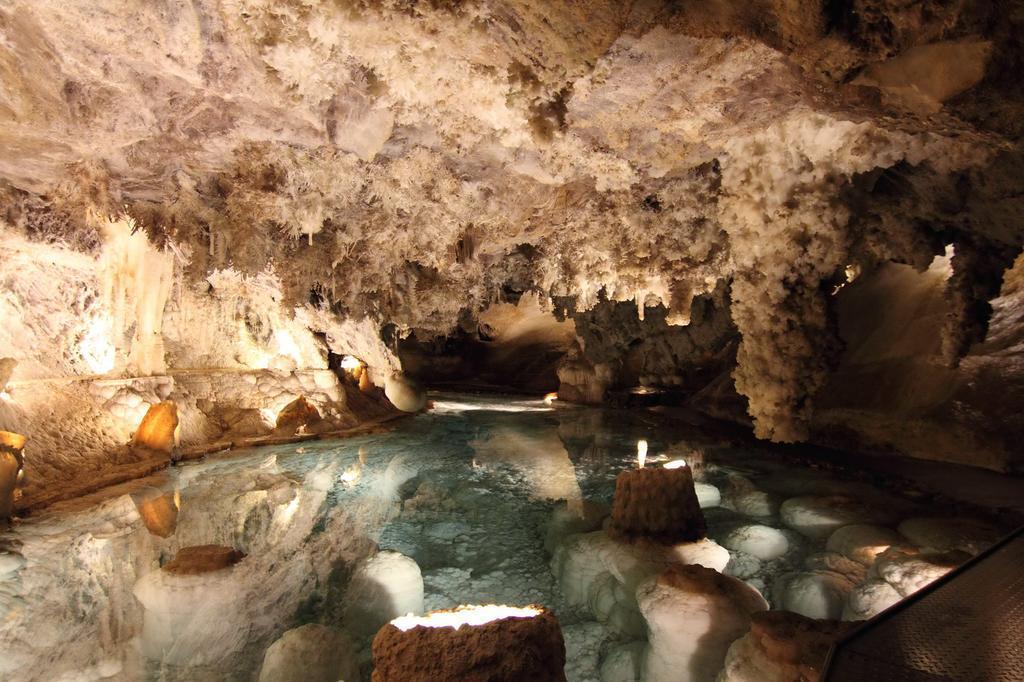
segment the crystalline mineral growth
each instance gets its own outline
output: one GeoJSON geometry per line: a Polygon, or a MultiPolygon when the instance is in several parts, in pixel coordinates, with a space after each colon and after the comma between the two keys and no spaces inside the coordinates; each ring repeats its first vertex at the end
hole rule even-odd
{"type": "Polygon", "coordinates": [[[152,375],[165,372],[164,344],[162,332],[164,307],[170,294],[174,269],[174,257],[172,253],[159,250],[151,244],[145,232],[130,217],[124,216],[116,219],[107,219],[102,225],[105,242],[100,260],[102,292],[111,321],[110,327],[112,331],[119,362],[130,372],[136,375],[152,375]]]}

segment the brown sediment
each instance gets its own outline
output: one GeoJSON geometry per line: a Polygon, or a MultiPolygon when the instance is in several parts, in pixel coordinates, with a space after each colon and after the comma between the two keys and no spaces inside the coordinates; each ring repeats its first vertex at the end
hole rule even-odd
{"type": "Polygon", "coordinates": [[[552,611],[536,606],[540,613],[531,617],[508,617],[477,625],[464,625],[458,628],[417,626],[404,631],[388,623],[379,630],[373,642],[373,682],[513,682],[564,682],[565,646],[558,622],[552,611]]]}

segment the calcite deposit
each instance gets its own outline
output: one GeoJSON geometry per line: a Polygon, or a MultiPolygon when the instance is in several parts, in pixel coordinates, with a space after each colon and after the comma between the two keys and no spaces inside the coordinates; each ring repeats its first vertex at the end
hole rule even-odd
{"type": "MultiPolygon", "coordinates": [[[[879,0],[740,3],[494,0],[443,1],[211,0],[165,5],[138,0],[79,3],[11,0],[0,6],[0,283],[0,356],[17,362],[0,405],[0,427],[27,432],[50,461],[38,463],[39,480],[59,480],[73,464],[99,464],[133,427],[68,382],[179,376],[322,370],[351,354],[402,409],[420,409],[423,396],[406,393],[398,343],[415,339],[402,355],[443,354],[446,343],[487,349],[489,366],[533,369],[487,375],[532,388],[560,380],[562,398],[591,402],[638,385],[685,391],[699,408],[749,422],[761,439],[865,444],[1007,470],[1021,465],[1018,453],[983,423],[987,384],[1021,395],[1020,287],[1007,277],[1024,241],[1021,194],[1021,2],[903,3],[879,0]],[[879,274],[897,264],[919,274],[948,255],[948,276],[934,282],[936,347],[891,358],[862,352],[847,312],[879,274]],[[553,323],[571,321],[556,334],[496,334],[488,309],[516,304],[525,296],[553,323]],[[923,386],[920,409],[910,410],[914,440],[878,405],[923,386]],[[81,417],[63,444],[41,422],[47,410],[81,417]],[[948,424],[959,447],[935,447],[948,424]],[[53,398],[45,408],[34,395],[40,380],[53,398]]],[[[208,441],[209,419],[252,433],[257,417],[217,403],[195,415],[180,395],[183,439],[208,441]]],[[[897,306],[921,292],[901,287],[885,300],[897,306]]],[[[277,411],[299,392],[247,409],[277,411]]],[[[1019,435],[1024,425],[1008,410],[1006,425],[1019,435]]]]}

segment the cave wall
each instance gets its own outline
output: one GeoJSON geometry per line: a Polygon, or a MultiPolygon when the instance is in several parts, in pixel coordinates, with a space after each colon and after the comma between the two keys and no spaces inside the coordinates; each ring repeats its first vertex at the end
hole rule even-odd
{"type": "Polygon", "coordinates": [[[217,271],[198,284],[184,278],[180,250],[155,247],[130,219],[100,220],[102,235],[94,251],[82,252],[58,243],[39,243],[12,229],[0,231],[0,247],[6,256],[0,266],[0,352],[6,370],[0,388],[0,428],[28,436],[25,494],[37,498],[110,468],[143,461],[153,454],[127,446],[150,406],[167,399],[176,403],[179,423],[176,441],[182,448],[266,435],[275,430],[278,413],[291,401],[304,395],[324,417],[322,428],[344,428],[384,412],[367,399],[350,406],[344,379],[328,368],[328,352],[357,355],[368,365],[369,376],[382,384],[400,366],[380,338],[377,328],[366,320],[346,320],[310,305],[289,310],[272,269],[249,277],[229,269],[217,271]]]}
{"type": "Polygon", "coordinates": [[[1020,328],[1024,263],[1021,259],[1006,274],[999,296],[992,301],[994,312],[985,341],[974,344],[955,368],[948,365],[943,349],[943,332],[950,307],[946,285],[952,273],[950,259],[939,256],[924,273],[905,265],[885,264],[843,288],[836,296],[840,333],[846,345],[838,366],[818,395],[814,423],[815,439],[849,448],[867,448],[1020,473],[1024,465],[1019,445],[1024,434],[1024,423],[1019,407],[1024,396],[1024,347],[1020,328]]]}

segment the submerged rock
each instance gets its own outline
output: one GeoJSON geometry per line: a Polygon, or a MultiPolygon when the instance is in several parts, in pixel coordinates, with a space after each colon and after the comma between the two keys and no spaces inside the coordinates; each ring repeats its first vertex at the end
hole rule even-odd
{"type": "Polygon", "coordinates": [[[873,564],[877,556],[884,552],[892,546],[904,543],[905,539],[899,534],[887,528],[866,524],[852,524],[838,529],[829,536],[826,547],[829,551],[838,553],[850,559],[858,562],[866,566],[873,564]]]}
{"type": "Polygon", "coordinates": [[[672,567],[659,576],[648,579],[637,590],[637,601],[648,626],[649,642],[644,664],[645,678],[648,682],[695,682],[713,679],[722,668],[729,645],[749,629],[752,614],[767,610],[768,604],[757,591],[742,581],[700,566],[672,567]]]}
{"type": "Polygon", "coordinates": [[[767,680],[813,682],[819,680],[828,651],[832,644],[849,630],[850,626],[839,621],[810,619],[795,613],[771,610],[752,614],[750,631],[731,645],[726,656],[724,667],[717,678],[717,682],[763,682],[767,680]]]}
{"type": "Polygon", "coordinates": [[[881,579],[876,578],[863,583],[850,592],[846,605],[843,610],[842,620],[865,620],[871,618],[900,601],[903,597],[893,586],[881,579]]]}
{"type": "Polygon", "coordinates": [[[817,569],[783,575],[776,582],[773,591],[779,606],[785,609],[810,618],[821,619],[840,619],[848,596],[857,584],[856,580],[835,571],[817,569]]]}
{"type": "Polygon", "coordinates": [[[607,517],[610,511],[609,506],[599,503],[585,500],[568,502],[556,508],[546,526],[545,535],[545,549],[550,553],[569,535],[594,531],[600,528],[603,520],[607,517]]]}
{"type": "Polygon", "coordinates": [[[259,682],[356,682],[360,679],[356,650],[350,638],[341,631],[319,624],[309,624],[287,631],[266,650],[259,676],[259,682]]]}
{"type": "Polygon", "coordinates": [[[395,551],[381,551],[363,562],[356,570],[348,587],[344,617],[346,628],[357,634],[369,636],[374,633],[386,623],[399,616],[422,613],[424,606],[424,584],[419,565],[412,559],[395,551]]]}
{"type": "Polygon", "coordinates": [[[721,543],[727,548],[750,555],[762,560],[770,561],[784,556],[791,546],[785,534],[777,529],[761,525],[747,525],[736,528],[728,533],[721,543]]]}
{"type": "Polygon", "coordinates": [[[886,581],[903,597],[909,596],[952,570],[970,558],[965,552],[921,553],[911,549],[899,548],[892,548],[879,555],[872,569],[872,574],[886,581]]]}
{"type": "Polygon", "coordinates": [[[749,516],[758,517],[769,517],[777,515],[782,502],[781,497],[773,493],[758,490],[754,490],[737,495],[734,499],[733,504],[736,511],[749,516]]]}

